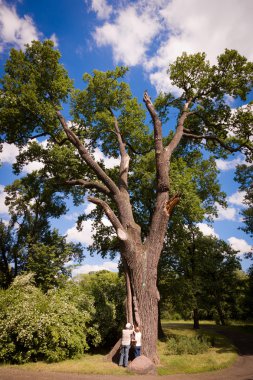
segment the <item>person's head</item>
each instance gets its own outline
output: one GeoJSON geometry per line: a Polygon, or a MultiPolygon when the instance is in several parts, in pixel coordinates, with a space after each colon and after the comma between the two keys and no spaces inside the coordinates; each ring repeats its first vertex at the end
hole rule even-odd
{"type": "Polygon", "coordinates": [[[136,332],[140,332],[140,328],[137,326],[136,325],[135,330],[136,332]]]}
{"type": "Polygon", "coordinates": [[[132,326],[131,323],[128,322],[125,327],[127,328],[125,329],[131,329],[132,326]]]}

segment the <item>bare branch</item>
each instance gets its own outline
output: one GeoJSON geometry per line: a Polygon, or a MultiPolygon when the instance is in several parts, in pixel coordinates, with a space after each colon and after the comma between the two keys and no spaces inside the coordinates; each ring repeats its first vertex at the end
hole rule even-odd
{"type": "Polygon", "coordinates": [[[120,186],[121,190],[123,189],[127,189],[128,185],[128,176],[129,164],[130,158],[125,148],[126,144],[123,140],[121,133],[119,128],[118,121],[112,110],[109,107],[109,111],[114,119],[114,127],[118,142],[119,146],[120,154],[121,158],[120,167],[120,186]]]}
{"type": "Polygon", "coordinates": [[[105,213],[115,229],[116,232],[119,239],[125,241],[129,238],[128,237],[127,233],[117,217],[113,211],[108,204],[104,201],[98,198],[92,197],[88,197],[88,200],[93,203],[102,207],[105,213]]]}
{"type": "Polygon", "coordinates": [[[166,152],[163,147],[162,124],[160,120],[153,104],[150,97],[146,91],[143,99],[152,119],[154,128],[154,134],[155,156],[156,167],[157,183],[157,197],[158,193],[167,192],[169,184],[168,177],[168,161],[165,156],[166,152]]]}
{"type": "Polygon", "coordinates": [[[77,148],[79,153],[82,158],[87,164],[96,174],[101,181],[106,185],[111,192],[115,195],[119,193],[119,189],[118,188],[114,182],[105,172],[100,166],[92,157],[88,151],[74,132],[69,128],[65,119],[61,114],[60,111],[56,111],[59,120],[70,142],[77,148]]]}
{"type": "Polygon", "coordinates": [[[160,120],[153,104],[150,97],[146,91],[145,90],[143,100],[149,112],[153,122],[154,128],[155,149],[157,153],[158,151],[160,154],[163,150],[162,133],[162,124],[160,120]]]}
{"type": "Polygon", "coordinates": [[[111,194],[110,190],[104,185],[101,183],[94,181],[86,181],[82,179],[75,179],[71,180],[67,180],[64,182],[68,185],[71,185],[76,186],[74,185],[79,185],[85,188],[90,189],[94,188],[103,193],[110,196],[111,194]]]}
{"type": "MultiPolygon", "coordinates": [[[[184,131],[183,136],[194,139],[201,139],[216,141],[221,146],[225,149],[232,153],[240,151],[243,147],[245,147],[251,151],[252,152],[253,152],[253,148],[248,144],[245,142],[241,144],[237,147],[235,148],[227,144],[216,136],[212,135],[196,135],[191,133],[185,132],[184,131]]],[[[187,131],[189,130],[184,130],[187,131]]]]}
{"type": "Polygon", "coordinates": [[[187,117],[191,114],[193,113],[189,112],[189,107],[191,103],[191,99],[189,99],[189,101],[188,99],[184,105],[183,110],[183,111],[180,117],[179,118],[176,130],[176,132],[173,138],[169,144],[166,148],[167,154],[167,159],[169,159],[174,151],[178,145],[183,135],[184,127],[184,123],[187,117]]]}

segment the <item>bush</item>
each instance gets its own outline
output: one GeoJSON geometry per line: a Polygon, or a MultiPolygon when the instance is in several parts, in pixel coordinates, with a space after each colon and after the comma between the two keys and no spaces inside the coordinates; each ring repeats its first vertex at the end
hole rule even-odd
{"type": "MultiPolygon", "coordinates": [[[[74,288],[69,292],[62,293],[56,290],[45,294],[33,285],[33,275],[30,274],[17,277],[11,287],[7,290],[0,290],[0,361],[4,362],[19,363],[24,363],[29,361],[44,360],[49,362],[58,361],[76,356],[84,353],[89,347],[87,343],[87,336],[92,337],[94,346],[98,343],[100,338],[96,331],[88,327],[91,317],[90,309],[92,310],[93,306],[87,298],[83,305],[83,310],[77,307],[77,302],[73,296],[74,288]],[[73,300],[70,299],[71,292],[73,300]]],[[[83,299],[86,297],[82,295],[83,299]]]]}
{"type": "Polygon", "coordinates": [[[106,271],[99,271],[94,273],[81,275],[79,279],[80,288],[82,292],[90,297],[93,301],[94,307],[96,312],[93,315],[91,322],[93,327],[99,332],[101,339],[100,345],[104,347],[109,347],[113,346],[120,336],[122,327],[125,322],[125,314],[124,303],[126,295],[125,292],[125,284],[123,279],[119,277],[117,273],[106,271]]]}
{"type": "Polygon", "coordinates": [[[192,337],[184,336],[180,335],[177,335],[170,337],[167,342],[167,354],[172,355],[177,355],[190,354],[195,355],[206,352],[211,346],[211,342],[204,336],[200,335],[192,337]]]}

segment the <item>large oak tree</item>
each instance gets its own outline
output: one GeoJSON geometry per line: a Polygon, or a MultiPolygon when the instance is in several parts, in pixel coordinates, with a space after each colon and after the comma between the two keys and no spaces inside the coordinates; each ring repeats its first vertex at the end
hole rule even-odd
{"type": "Polygon", "coordinates": [[[2,140],[22,147],[30,141],[28,150],[20,154],[17,166],[19,170],[27,160],[39,160],[46,165],[48,180],[57,190],[72,194],[76,203],[86,199],[95,204],[110,220],[115,235],[107,236],[105,244],[114,242],[121,255],[128,281],[128,317],[140,325],[143,332],[143,354],[157,361],[156,348],[158,313],[157,268],[168,224],[174,208],[184,193],[174,187],[170,177],[170,165],[178,148],[183,146],[190,150],[198,144],[215,155],[225,157],[228,153],[243,151],[249,160],[252,155],[252,144],[250,140],[253,118],[252,113],[246,108],[232,111],[226,102],[227,96],[245,100],[252,88],[253,74],[253,65],[235,51],[227,50],[219,56],[216,65],[211,66],[204,54],[182,55],[170,67],[169,74],[173,84],[181,90],[181,96],[177,99],[171,94],[161,94],[154,104],[146,91],[143,100],[151,120],[153,133],[146,124],[146,112],[132,95],[128,85],[121,80],[128,69],[120,67],[112,71],[102,72],[95,70],[92,75],[84,74],[85,89],[75,90],[67,72],[59,62],[60,54],[49,41],[34,42],[23,51],[12,50],[5,67],[5,74],[1,81],[0,128],[2,140]],[[153,187],[153,197],[150,201],[150,214],[145,216],[146,228],[142,229],[137,222],[137,215],[142,212],[141,191],[138,199],[132,200],[133,186],[139,187],[140,176],[134,184],[135,169],[139,171],[142,163],[156,172],[156,178],[148,184],[153,187]],[[98,146],[104,154],[120,158],[119,167],[109,170],[102,163],[95,160],[94,151],[98,146]],[[169,120],[168,113],[171,108],[177,111],[176,119],[169,120]],[[35,138],[47,138],[47,144],[42,145],[35,142],[35,138]]]}

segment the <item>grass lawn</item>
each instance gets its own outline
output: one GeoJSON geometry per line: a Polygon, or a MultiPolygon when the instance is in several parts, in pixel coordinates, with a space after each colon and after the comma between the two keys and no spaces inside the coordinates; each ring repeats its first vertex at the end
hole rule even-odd
{"type": "Polygon", "coordinates": [[[158,350],[161,362],[157,372],[161,375],[164,375],[180,373],[194,373],[211,371],[228,367],[236,360],[237,356],[236,349],[225,336],[215,333],[215,325],[211,322],[202,322],[200,330],[198,331],[193,330],[192,326],[192,322],[180,321],[163,321],[163,327],[167,336],[174,335],[194,336],[200,332],[210,339],[213,343],[213,347],[209,348],[207,352],[201,354],[193,355],[186,354],[180,355],[167,355],[166,342],[158,341],[158,350]]]}
{"type": "MultiPolygon", "coordinates": [[[[166,342],[158,341],[158,351],[160,358],[160,364],[158,367],[158,374],[163,375],[181,373],[193,373],[211,371],[227,367],[231,365],[237,357],[236,350],[226,337],[216,334],[214,330],[215,325],[209,322],[202,325],[200,330],[207,336],[211,338],[214,344],[208,351],[202,354],[194,355],[167,355],[167,349],[166,342]]],[[[9,365],[4,365],[4,367],[15,367],[21,369],[28,370],[47,371],[64,372],[81,373],[79,374],[124,375],[129,374],[127,369],[120,367],[116,364],[104,360],[104,355],[98,354],[86,354],[80,358],[65,361],[58,363],[52,363],[48,364],[43,362],[30,363],[17,366],[9,365]]],[[[192,329],[192,322],[180,321],[163,321],[163,327],[167,336],[174,335],[183,335],[192,336],[197,333],[192,329]]],[[[234,328],[232,325],[230,328],[234,328]]]]}

